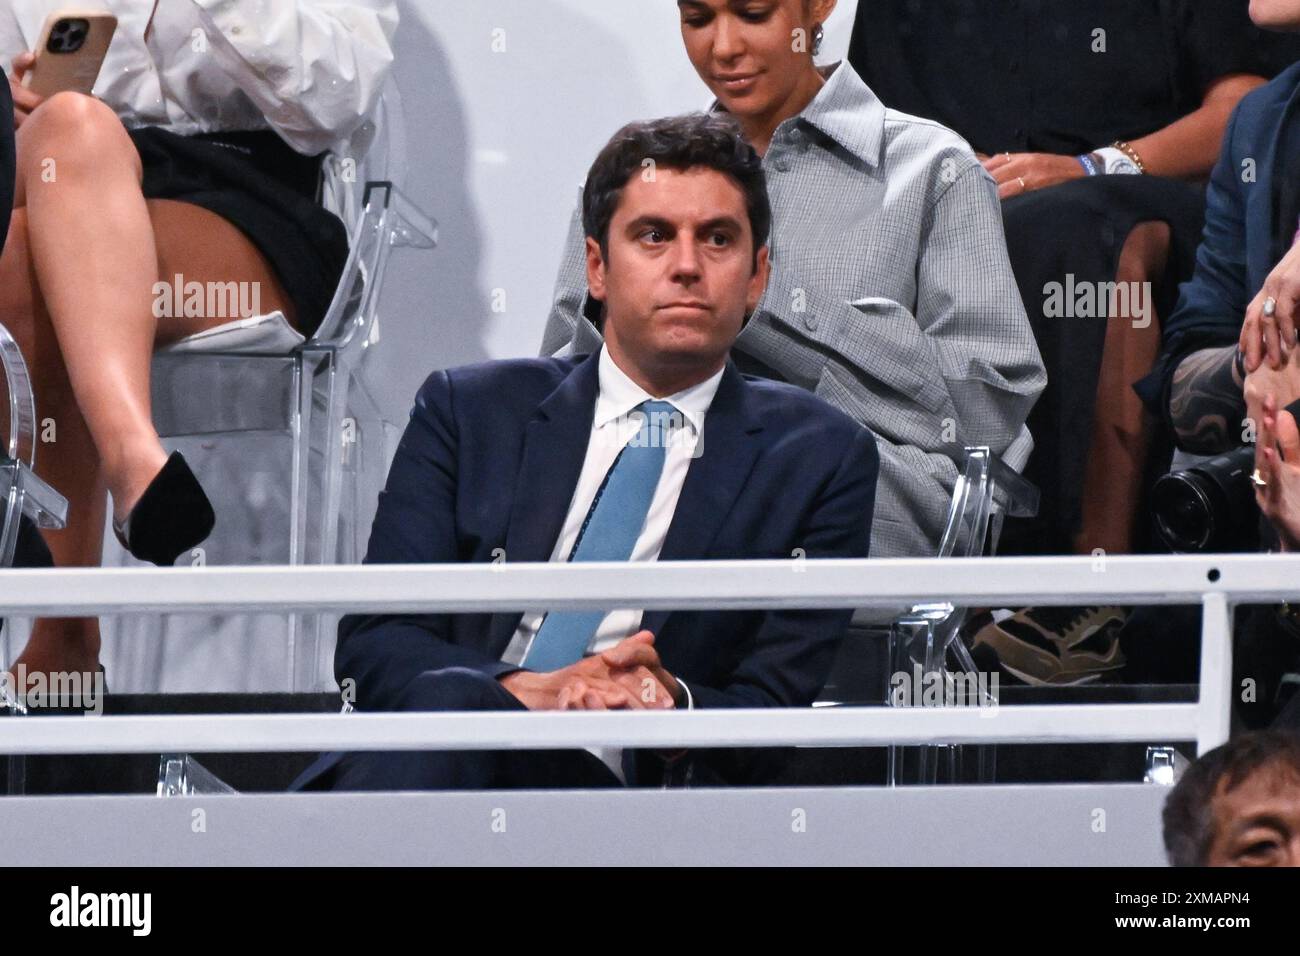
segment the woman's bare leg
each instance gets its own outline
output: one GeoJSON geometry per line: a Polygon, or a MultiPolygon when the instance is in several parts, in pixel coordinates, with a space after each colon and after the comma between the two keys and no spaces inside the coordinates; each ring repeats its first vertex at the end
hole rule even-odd
{"type": "MultiPolygon", "coordinates": [[[[1112,314],[1107,324],[1083,494],[1081,527],[1074,541],[1075,553],[1088,554],[1099,548],[1109,554],[1131,553],[1137,518],[1141,484],[1146,467],[1149,436],[1146,410],[1131,385],[1150,371],[1157,357],[1161,338],[1160,325],[1148,300],[1148,315],[1112,314]]],[[[1115,281],[1138,288],[1143,282],[1158,283],[1165,271],[1170,241],[1170,227],[1162,222],[1145,222],[1135,227],[1122,248],[1115,281]]]]}
{"type": "MultiPolygon", "coordinates": [[[[20,131],[16,204],[10,238],[0,262],[0,318],[14,333],[31,367],[40,418],[54,419],[56,440],[39,448],[37,470],[70,499],[69,527],[46,537],[60,566],[95,565],[101,556],[106,487],[113,492],[116,516],[125,516],[166,459],[152,422],[149,397],[149,369],[153,348],[224,322],[235,316],[193,316],[166,320],[161,329],[153,313],[153,287],[159,276],[181,274],[186,281],[244,281],[258,283],[263,311],[281,308],[291,315],[286,296],[264,258],[236,228],[211,212],[184,203],[143,199],[139,156],[112,111],[90,98],[67,94],[53,97],[36,110],[20,131]]],[[[87,669],[98,659],[99,637],[95,620],[41,619],[20,659],[30,670],[87,669]]]]}
{"type": "MultiPolygon", "coordinates": [[[[28,364],[37,403],[39,437],[43,421],[53,422],[52,442],[37,442],[36,471],[70,501],[66,528],[43,533],[58,567],[97,566],[101,559],[106,500],[95,444],[79,407],[30,260],[26,209],[18,208],[12,216],[9,237],[0,260],[0,321],[15,337],[28,364]]],[[[291,317],[294,311],[268,262],[241,232],[215,214],[187,203],[149,199],[150,224],[159,250],[159,272],[163,275],[180,275],[198,282],[256,282],[263,311],[282,310],[291,317]]],[[[93,671],[100,647],[98,623],[95,618],[38,619],[31,640],[18,659],[30,673],[62,670],[93,671]]],[[[192,316],[160,320],[157,344],[164,345],[226,321],[229,317],[192,316]]]]}
{"type": "MultiPolygon", "coordinates": [[[[147,204],[158,253],[157,271],[170,285],[179,274],[185,282],[194,281],[205,286],[209,283],[242,283],[248,292],[239,292],[244,300],[256,301],[261,314],[281,310],[292,325],[296,323],[295,311],[269,262],[240,230],[213,212],[185,202],[150,199],[147,204]]],[[[242,316],[222,313],[215,315],[165,317],[157,321],[155,347],[160,347],[242,316]]]]}
{"type": "Polygon", "coordinates": [[[76,398],[97,450],[101,473],[113,497],[115,518],[124,518],[167,458],[152,424],[149,400],[149,372],[156,327],[152,290],[158,278],[156,250],[146,202],[140,190],[142,171],[138,154],[116,115],[98,100],[75,94],[59,94],[45,101],[18,130],[16,204],[25,207],[31,263],[76,398]]]}
{"type": "MultiPolygon", "coordinates": [[[[100,559],[106,504],[105,488],[101,480],[95,448],[66,373],[52,325],[44,309],[30,261],[26,210],[18,207],[12,215],[8,239],[0,259],[0,321],[14,336],[27,363],[36,401],[38,440],[34,451],[37,472],[69,500],[68,519],[64,530],[43,532],[57,566],[96,566],[100,559]]],[[[46,619],[37,620],[32,639],[18,660],[31,672],[93,670],[99,655],[99,633],[96,619],[46,619]]]]}

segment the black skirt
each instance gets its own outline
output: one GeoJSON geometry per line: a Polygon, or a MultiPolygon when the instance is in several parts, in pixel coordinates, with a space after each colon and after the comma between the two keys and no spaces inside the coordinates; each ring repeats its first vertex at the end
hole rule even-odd
{"type": "Polygon", "coordinates": [[[230,132],[182,136],[160,128],[146,127],[129,131],[143,164],[143,193],[146,198],[185,201],[217,214],[241,230],[266,257],[296,309],[297,328],[308,337],[321,325],[348,255],[347,231],[339,219],[317,202],[322,158],[302,156],[271,131],[230,132]]]}

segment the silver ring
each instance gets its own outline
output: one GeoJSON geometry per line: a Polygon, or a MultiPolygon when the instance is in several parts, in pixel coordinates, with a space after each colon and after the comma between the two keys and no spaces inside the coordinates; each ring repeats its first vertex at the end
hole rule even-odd
{"type": "Polygon", "coordinates": [[[1263,304],[1263,315],[1270,318],[1274,316],[1276,311],[1276,300],[1272,297],[1267,297],[1263,304]]]}
{"type": "Polygon", "coordinates": [[[1016,177],[1019,183],[1023,192],[1027,192],[1027,186],[1023,177],[1016,177]]]}
{"type": "Polygon", "coordinates": [[[1004,156],[1009,163],[1012,159],[1012,155],[1008,152],[1004,152],[1004,156]]]}
{"type": "Polygon", "coordinates": [[[1267,487],[1268,482],[1260,475],[1258,467],[1256,468],[1249,477],[1251,482],[1257,487],[1262,488],[1267,487]]]}

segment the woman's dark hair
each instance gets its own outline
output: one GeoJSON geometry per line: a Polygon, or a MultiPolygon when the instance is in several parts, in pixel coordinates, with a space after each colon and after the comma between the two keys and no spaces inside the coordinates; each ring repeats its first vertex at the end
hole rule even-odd
{"type": "Polygon", "coordinates": [[[1174,867],[1205,866],[1215,835],[1212,803],[1221,781],[1225,781],[1225,791],[1233,790],[1253,773],[1264,769],[1300,778],[1300,733],[1287,730],[1270,730],[1244,734],[1208,752],[1188,768],[1167,799],[1163,812],[1163,837],[1169,862],[1174,867]]]}
{"type": "Polygon", "coordinates": [[[586,236],[596,239],[607,259],[609,227],[623,190],[633,175],[643,174],[645,168],[683,170],[700,167],[710,168],[731,177],[744,192],[753,239],[753,254],[756,268],[758,250],[767,243],[771,222],[771,211],[760,157],[746,140],[735,118],[723,113],[696,113],[644,122],[634,122],[620,129],[598,155],[589,172],[583,192],[583,225],[586,236]]]}

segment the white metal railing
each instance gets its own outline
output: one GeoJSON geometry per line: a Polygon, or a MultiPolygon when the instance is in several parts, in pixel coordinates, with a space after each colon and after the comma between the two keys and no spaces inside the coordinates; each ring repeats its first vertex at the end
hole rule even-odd
{"type": "Polygon", "coordinates": [[[829,746],[939,743],[1197,740],[1201,752],[1227,739],[1231,689],[1230,614],[1235,603],[1274,603],[1300,597],[1300,556],[1231,556],[675,562],[643,564],[538,564],[43,570],[0,570],[0,615],[112,615],[132,613],[293,612],[474,612],[621,607],[692,609],[894,607],[941,600],[964,606],[1203,604],[1200,693],[1197,704],[1124,704],[975,708],[843,708],[670,712],[159,716],[0,720],[0,753],[91,753],[420,749],[546,749],[594,745],[633,747],[803,745],[829,746]]]}

